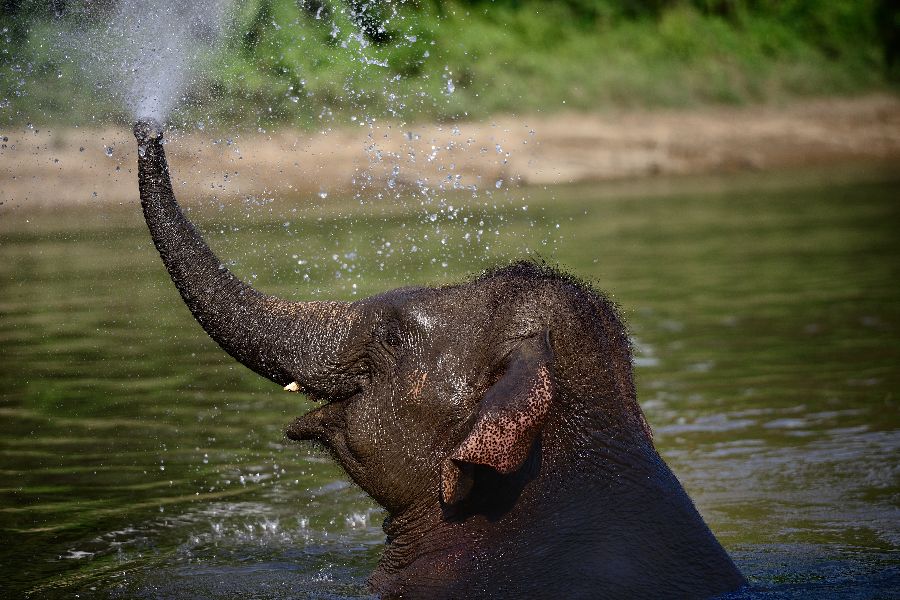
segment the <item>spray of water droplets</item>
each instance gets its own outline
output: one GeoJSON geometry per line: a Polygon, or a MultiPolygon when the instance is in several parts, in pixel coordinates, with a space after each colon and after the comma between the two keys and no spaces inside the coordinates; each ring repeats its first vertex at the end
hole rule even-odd
{"type": "Polygon", "coordinates": [[[80,59],[85,70],[97,79],[97,85],[122,102],[133,118],[153,118],[164,121],[200,73],[203,64],[221,42],[233,11],[232,0],[199,0],[184,3],[165,0],[119,0],[109,10],[75,32],[68,32],[65,42],[80,59]]]}

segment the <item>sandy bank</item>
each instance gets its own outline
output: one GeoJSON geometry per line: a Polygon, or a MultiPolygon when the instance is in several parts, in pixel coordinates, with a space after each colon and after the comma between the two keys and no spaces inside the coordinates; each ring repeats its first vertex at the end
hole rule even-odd
{"type": "MultiPolygon", "coordinates": [[[[226,197],[340,193],[360,189],[372,193],[398,193],[408,188],[464,186],[486,187],[575,183],[657,175],[712,173],[869,161],[900,162],[900,97],[877,95],[850,99],[824,99],[776,107],[723,108],[497,118],[491,122],[400,126],[389,122],[360,123],[357,127],[310,133],[287,130],[229,135],[223,132],[168,133],[168,151],[176,183],[182,194],[226,197]]],[[[7,208],[100,202],[124,202],[136,198],[136,149],[129,131],[122,129],[46,129],[39,127],[0,132],[0,200],[7,208]]]]}

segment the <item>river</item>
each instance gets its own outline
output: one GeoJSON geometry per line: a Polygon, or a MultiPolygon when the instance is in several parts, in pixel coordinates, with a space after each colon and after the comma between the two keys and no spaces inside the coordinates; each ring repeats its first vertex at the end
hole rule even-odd
{"type": "MultiPolygon", "coordinates": [[[[310,204],[287,198],[268,203],[200,201],[193,212],[217,253],[258,288],[291,298],[360,298],[395,286],[459,281],[485,267],[535,252],[595,285],[617,301],[633,335],[638,396],[655,433],[655,443],[753,587],[733,598],[898,597],[900,533],[900,419],[897,408],[900,379],[900,178],[891,169],[845,175],[810,172],[511,190],[502,198],[454,196],[437,203],[331,200],[310,204]]],[[[227,357],[195,324],[166,275],[132,198],[80,207],[32,210],[25,204],[0,206],[0,526],[0,590],[2,597],[225,598],[360,598],[381,552],[383,514],[320,450],[283,441],[281,428],[312,404],[262,380],[227,357]]]]}

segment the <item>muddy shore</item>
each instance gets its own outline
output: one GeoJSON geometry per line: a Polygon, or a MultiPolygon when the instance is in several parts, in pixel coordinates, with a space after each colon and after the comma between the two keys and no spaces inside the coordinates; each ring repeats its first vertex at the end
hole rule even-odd
{"type": "MultiPolygon", "coordinates": [[[[403,193],[404,189],[474,186],[480,189],[522,185],[550,185],[670,175],[719,173],[870,162],[900,163],[900,98],[886,94],[846,99],[822,99],[780,106],[504,117],[484,122],[434,125],[402,125],[379,121],[310,133],[291,130],[234,133],[202,131],[168,133],[168,152],[176,186],[184,195],[230,197],[341,194],[359,189],[368,194],[403,193]]],[[[136,198],[136,147],[128,129],[44,128],[39,126],[0,131],[0,200],[7,208],[123,202],[136,198]]]]}

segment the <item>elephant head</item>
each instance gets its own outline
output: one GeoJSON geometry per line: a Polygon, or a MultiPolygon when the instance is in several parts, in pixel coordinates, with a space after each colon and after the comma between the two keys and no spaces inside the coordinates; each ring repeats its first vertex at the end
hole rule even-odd
{"type": "Polygon", "coordinates": [[[303,392],[323,404],[287,426],[286,437],[323,443],[355,482],[387,509],[388,544],[371,584],[383,596],[422,597],[592,597],[604,589],[611,594],[644,596],[661,584],[697,597],[736,588],[744,581],[653,447],[650,430],[636,401],[628,337],[613,304],[588,286],[551,268],[524,262],[491,271],[467,283],[436,288],[402,288],[355,302],[288,302],[260,293],[234,276],[211,251],[175,202],[158,124],[143,121],[134,127],[139,146],[139,186],[145,218],[165,266],[195,318],[223,349],[252,370],[289,389],[303,392]],[[657,558],[647,559],[649,542],[657,558]]]}

